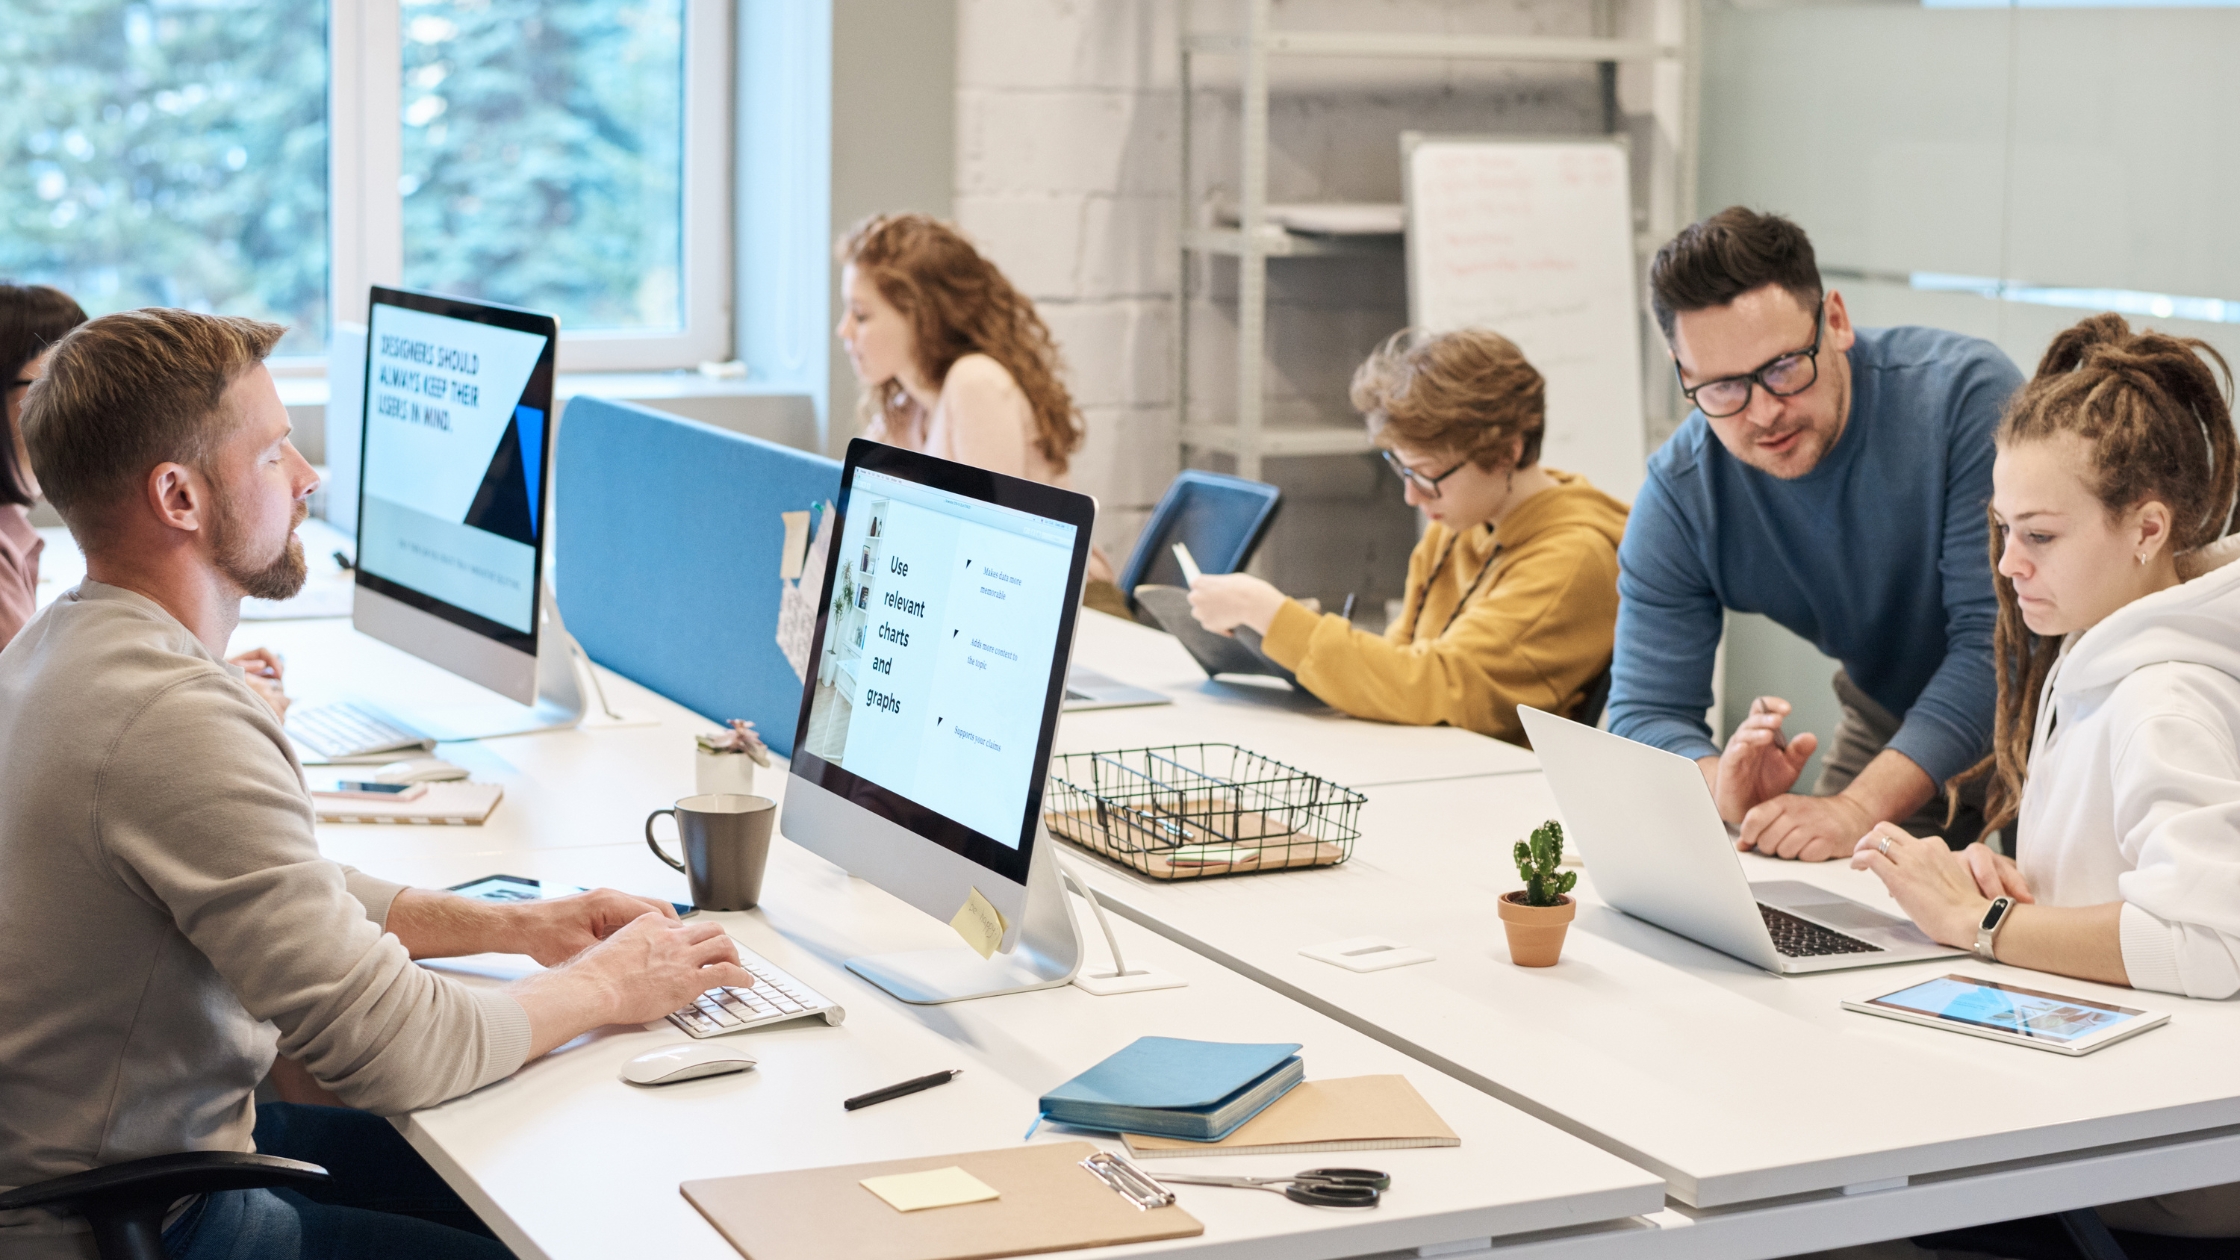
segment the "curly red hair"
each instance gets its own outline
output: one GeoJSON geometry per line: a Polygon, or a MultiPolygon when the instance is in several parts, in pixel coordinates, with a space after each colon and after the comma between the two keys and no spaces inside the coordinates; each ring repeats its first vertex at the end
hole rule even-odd
{"type": "MultiPolygon", "coordinates": [[[[956,229],[926,214],[875,214],[850,232],[837,249],[838,259],[868,279],[913,328],[918,371],[927,382],[942,382],[958,359],[973,353],[985,354],[1002,366],[1019,386],[1035,416],[1035,446],[1053,469],[1062,474],[1085,436],[1080,414],[1061,380],[1062,361],[1051,335],[1031,302],[956,229]]],[[[925,419],[898,382],[877,382],[863,396],[858,413],[865,423],[883,418],[889,431],[907,431],[925,419]]]]}

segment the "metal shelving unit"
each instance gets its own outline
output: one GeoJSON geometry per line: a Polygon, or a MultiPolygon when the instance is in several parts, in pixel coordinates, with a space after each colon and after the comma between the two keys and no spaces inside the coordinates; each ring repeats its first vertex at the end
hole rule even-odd
{"type": "MultiPolygon", "coordinates": [[[[1264,425],[1267,260],[1393,253],[1388,245],[1292,232],[1266,220],[1270,59],[1277,57],[1484,60],[1597,64],[1601,69],[1606,131],[1618,131],[1617,68],[1622,64],[1670,64],[1681,71],[1677,100],[1652,110],[1677,138],[1665,176],[1671,184],[1662,198],[1653,194],[1638,249],[1654,249],[1692,213],[1697,85],[1697,0],[1630,0],[1649,9],[1652,24],[1678,28],[1672,40],[1607,37],[1568,38],[1274,30],[1271,0],[1241,0],[1247,27],[1241,34],[1192,33],[1189,0],[1183,0],[1179,54],[1180,212],[1181,282],[1178,286],[1176,383],[1184,461],[1192,449],[1230,453],[1240,476],[1258,479],[1267,456],[1347,454],[1370,449],[1360,428],[1268,428],[1264,425]],[[1236,228],[1210,229],[1201,225],[1192,189],[1194,57],[1234,57],[1241,61],[1242,131],[1236,228]],[[1238,260],[1237,394],[1233,424],[1196,423],[1190,415],[1190,263],[1195,256],[1231,256],[1238,260]]],[[[1622,0],[1595,0],[1599,26],[1609,27],[1608,6],[1622,0]]]]}

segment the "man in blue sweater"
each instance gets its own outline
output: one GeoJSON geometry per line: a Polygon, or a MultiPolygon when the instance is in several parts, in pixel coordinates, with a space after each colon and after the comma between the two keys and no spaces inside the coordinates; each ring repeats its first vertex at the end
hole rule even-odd
{"type": "Polygon", "coordinates": [[[1653,305],[1693,412],[1652,459],[1620,550],[1620,601],[1609,713],[1614,733],[1697,759],[1724,818],[1741,828],[1740,848],[1809,861],[1845,857],[1876,822],[1891,821],[1962,844],[1980,830],[1980,815],[1945,828],[1942,786],[1989,751],[1996,691],[1992,647],[1996,608],[1985,535],[1996,421],[2022,375],[1997,348],[1981,340],[1924,328],[1855,329],[1840,294],[1824,289],[1807,235],[1789,220],[1734,206],[1686,229],[1658,252],[1650,271],[1653,305]],[[1843,663],[1834,684],[1845,713],[1812,796],[1791,793],[1819,738],[1811,733],[1784,736],[1785,699],[1761,697],[1721,751],[1705,724],[1725,609],[1762,613],[1843,663]]]}

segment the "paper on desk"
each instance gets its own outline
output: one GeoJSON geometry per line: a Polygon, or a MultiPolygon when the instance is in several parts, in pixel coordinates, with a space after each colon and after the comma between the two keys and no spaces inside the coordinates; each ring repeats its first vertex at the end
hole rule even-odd
{"type": "Polygon", "coordinates": [[[859,1183],[898,1211],[907,1212],[999,1199],[999,1192],[960,1167],[950,1166],[916,1173],[895,1174],[862,1179],[859,1183]]]}
{"type": "Polygon", "coordinates": [[[785,547],[781,559],[781,593],[775,640],[798,679],[805,681],[829,551],[833,505],[829,502],[821,504],[814,538],[803,553],[797,540],[807,535],[808,511],[781,513],[786,529],[785,547]]]}
{"type": "Polygon", "coordinates": [[[950,926],[984,959],[989,958],[1000,943],[1007,927],[1005,916],[975,887],[964,904],[950,922],[950,926]]]}

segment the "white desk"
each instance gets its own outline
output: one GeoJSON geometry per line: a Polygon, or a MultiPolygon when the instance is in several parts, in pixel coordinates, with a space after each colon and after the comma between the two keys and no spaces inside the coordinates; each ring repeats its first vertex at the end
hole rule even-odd
{"type": "MultiPolygon", "coordinates": [[[[1493,900],[1520,883],[1506,864],[1509,844],[1553,808],[1535,775],[1383,787],[1372,791],[1355,860],[1341,867],[1162,885],[1100,861],[1089,876],[1104,900],[1137,920],[1666,1176],[1697,1255],[1776,1255],[2240,1179],[2240,1078],[2229,1070],[2240,1006],[2149,995],[1956,959],[1792,978],[1773,976],[1613,911],[1594,898],[1590,869],[1577,893],[1583,904],[1557,968],[1531,971],[1510,964],[1493,900]],[[1993,973],[2038,987],[2176,1011],[2170,1026],[2077,1060],[1842,1012],[1839,1000],[1953,970],[1993,973]],[[1358,975],[1299,955],[1300,947],[1370,933],[1433,951],[1437,962],[1358,975]]],[[[1806,878],[1892,910],[1871,874],[1749,857],[1752,878],[1806,878]]]]}
{"type": "MultiPolygon", "coordinates": [[[[1343,868],[1160,886],[1076,855],[1110,904],[1199,952],[1483,1090],[1658,1172],[1676,1201],[1620,1226],[1501,1241],[1502,1255],[1769,1257],[2240,1179],[2240,1096],[2225,1062],[2240,1009],[2149,997],[2146,1004],[2180,1007],[2171,1027],[2079,1062],[1842,1013],[1835,998],[1947,967],[1941,963],[1783,980],[1689,944],[1588,901],[1558,969],[1531,973],[1508,964],[1492,896],[1516,885],[1507,846],[1555,808],[1527,753],[1459,732],[1357,722],[1208,684],[1167,637],[1087,614],[1076,659],[1125,680],[1168,689],[1177,705],[1068,715],[1059,732],[1061,750],[1225,738],[1369,791],[1359,855],[1343,868]],[[1298,956],[1299,946],[1370,932],[1431,948],[1440,962],[1360,977],[1298,956]]],[[[617,707],[660,714],[661,728],[555,734],[447,747],[445,751],[516,786],[487,829],[322,828],[329,852],[377,871],[425,860],[423,879],[455,880],[496,871],[662,892],[676,881],[641,848],[643,812],[689,790],[689,733],[706,724],[608,674],[617,707]]],[[[442,674],[330,624],[248,626],[241,641],[296,642],[292,681],[304,695],[351,677],[381,677],[385,689],[457,685],[442,674]]],[[[980,1020],[998,1005],[977,1003],[894,1016],[975,1044],[1004,1040],[980,1020]]],[[[485,1167],[516,1139],[503,1124],[470,1126],[461,1175],[485,1167]]],[[[1880,898],[1872,878],[1835,868],[1780,865],[1779,875],[1829,881],[1863,900],[1880,898]]],[[[821,986],[840,945],[802,934],[798,946],[823,951],[801,970],[821,986]]],[[[527,1185],[497,1192],[533,1222],[544,1218],[527,1185]]],[[[745,929],[741,936],[790,967],[799,959],[745,929]]],[[[2096,986],[2049,978],[2042,987],[2091,994],[2096,986]]],[[[1069,990],[1018,1001],[1090,1000],[1069,990]]],[[[1018,1087],[1030,1095],[1069,1072],[1018,1087]]]]}
{"type": "Polygon", "coordinates": [[[1074,660],[1129,683],[1162,691],[1174,699],[1171,705],[1068,713],[1062,718],[1055,747],[1058,752],[1101,751],[1192,742],[1227,742],[1355,788],[1402,782],[1538,771],[1538,759],[1526,749],[1457,728],[1402,726],[1352,719],[1270,678],[1265,685],[1211,680],[1171,635],[1085,608],[1079,619],[1074,660]]]}
{"type": "MultiPolygon", "coordinates": [[[[1208,1226],[1204,1236],[1109,1252],[1217,1257],[1339,1257],[1611,1221],[1655,1209],[1664,1195],[1661,1180],[1131,924],[1117,924],[1130,955],[1188,978],[1189,987],[1103,999],[1070,987],[934,1008],[909,1007],[878,993],[841,966],[854,952],[958,945],[951,931],[787,843],[776,846],[762,910],[719,917],[736,936],[848,1008],[843,1026],[785,1025],[738,1038],[762,1060],[756,1072],[646,1091],[617,1081],[616,1067],[637,1052],[684,1039],[673,1030],[612,1030],[531,1065],[510,1080],[410,1118],[403,1131],[523,1256],[735,1255],[676,1191],[682,1180],[1014,1146],[1033,1119],[1038,1095],[1140,1035],[1302,1043],[1312,1077],[1404,1073],[1463,1138],[1464,1147],[1348,1155],[1394,1173],[1395,1189],[1375,1212],[1335,1213],[1260,1193],[1183,1188],[1182,1204],[1208,1226]],[[839,1108],[843,1097],[948,1066],[967,1069],[954,1084],[853,1114],[839,1108]]],[[[529,874],[584,883],[665,884],[643,849],[539,850],[529,874]]],[[[1177,1170],[1280,1174],[1335,1157],[1289,1156],[1158,1161],[1177,1170]]],[[[431,879],[478,873],[458,861],[425,863],[431,879]]],[[[1046,1124],[1036,1142],[1085,1137],[1046,1124]]],[[[1073,900],[1085,932],[1096,933],[1079,898],[1073,900]]]]}
{"type": "MultiPolygon", "coordinates": [[[[607,1029],[527,1067],[513,1078],[401,1122],[408,1139],[523,1256],[735,1255],[675,1189],[685,1179],[1010,1146],[1020,1140],[1039,1094],[1142,1034],[1302,1043],[1312,1077],[1403,1073],[1464,1138],[1462,1149],[1376,1152],[1373,1163],[1394,1173],[1396,1189],[1375,1212],[1341,1213],[1294,1204],[1274,1194],[1206,1189],[1184,1191],[1184,1206],[1208,1225],[1205,1236],[1098,1253],[1304,1258],[1352,1256],[1502,1236],[1566,1237],[1615,1230],[1663,1201],[1663,1180],[1135,926],[1119,923],[1131,955],[1189,979],[1187,988],[1101,999],[1071,987],[941,1007],[912,1008],[881,995],[841,967],[851,953],[961,945],[951,931],[784,841],[775,846],[763,910],[720,917],[740,939],[848,1007],[844,1026],[796,1025],[743,1035],[762,1061],[757,1071],[646,1092],[614,1078],[624,1058],[683,1038],[672,1030],[607,1029]],[[853,1115],[838,1108],[841,1097],[949,1065],[968,1068],[957,1083],[853,1115]]],[[[599,883],[682,898],[682,879],[645,852],[639,830],[645,812],[689,790],[691,733],[710,724],[608,674],[616,706],[659,719],[653,728],[560,732],[445,747],[444,753],[509,786],[507,799],[486,827],[325,826],[319,833],[329,855],[382,874],[436,887],[499,871],[570,883],[599,883]]],[[[457,682],[331,622],[248,626],[236,644],[269,643],[289,653],[293,689],[315,699],[378,676],[384,697],[441,699],[457,682]]],[[[1316,1157],[1202,1158],[1168,1165],[1242,1173],[1293,1172],[1316,1157]]],[[[445,966],[511,975],[527,960],[479,958],[445,966]]],[[[783,766],[760,787],[782,794],[783,766]]],[[[1078,1138],[1046,1126],[1038,1141],[1078,1138]]],[[[1085,922],[1094,958],[1103,940],[1085,922]]]]}

